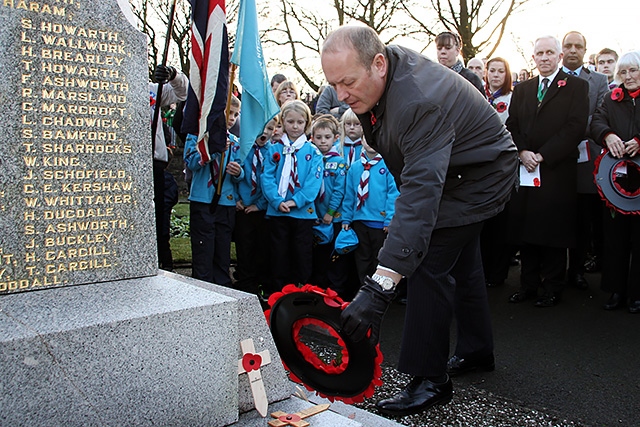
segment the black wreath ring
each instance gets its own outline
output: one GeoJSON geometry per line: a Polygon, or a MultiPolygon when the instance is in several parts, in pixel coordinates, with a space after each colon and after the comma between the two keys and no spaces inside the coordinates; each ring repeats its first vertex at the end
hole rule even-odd
{"type": "Polygon", "coordinates": [[[331,289],[323,289],[310,285],[299,287],[292,285],[286,285],[281,292],[274,293],[269,299],[270,310],[265,313],[277,348],[283,363],[292,381],[302,384],[309,390],[332,401],[339,400],[349,403],[357,403],[373,395],[375,387],[380,385],[382,355],[377,344],[373,345],[367,341],[356,342],[340,331],[340,313],[347,304],[331,289]],[[311,325],[321,328],[336,339],[341,351],[337,357],[327,363],[319,358],[314,351],[301,341],[300,334],[302,327],[311,325]]]}
{"type": "Polygon", "coordinates": [[[607,206],[623,214],[636,214],[640,215],[640,156],[617,158],[613,157],[607,149],[595,160],[594,176],[596,185],[601,198],[605,201],[607,206]]]}

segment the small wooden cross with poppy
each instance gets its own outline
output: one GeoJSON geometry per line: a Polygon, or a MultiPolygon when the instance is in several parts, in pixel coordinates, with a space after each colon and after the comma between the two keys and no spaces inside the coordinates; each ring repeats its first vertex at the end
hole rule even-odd
{"type": "Polygon", "coordinates": [[[324,411],[330,407],[330,404],[324,404],[311,407],[293,414],[289,414],[281,411],[275,412],[270,415],[275,419],[268,422],[269,426],[274,427],[283,427],[287,426],[298,427],[306,427],[310,425],[310,423],[303,420],[324,411]]]}
{"type": "Polygon", "coordinates": [[[263,417],[267,416],[268,401],[261,374],[260,368],[271,362],[269,350],[265,350],[256,354],[253,341],[250,337],[249,339],[241,341],[240,345],[243,354],[242,358],[238,361],[238,375],[247,373],[249,379],[255,406],[259,414],[263,417]]]}

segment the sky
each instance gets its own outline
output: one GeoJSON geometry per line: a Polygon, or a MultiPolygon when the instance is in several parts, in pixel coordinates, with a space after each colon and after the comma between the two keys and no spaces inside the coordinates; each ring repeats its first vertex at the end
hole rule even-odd
{"type": "MultiPolygon", "coordinates": [[[[622,17],[627,16],[637,17],[640,11],[640,2],[636,0],[529,0],[525,10],[517,12],[510,17],[501,44],[493,56],[501,56],[509,60],[512,71],[533,67],[531,56],[535,39],[545,35],[553,35],[561,40],[565,33],[575,30],[581,32],[587,38],[587,59],[589,54],[596,53],[604,47],[612,48],[620,54],[633,50],[640,50],[640,35],[630,20],[625,23],[622,17]],[[516,45],[520,46],[523,54],[518,51],[516,45]]],[[[435,44],[423,49],[425,45],[412,45],[410,40],[403,40],[398,43],[422,52],[427,56],[435,60],[436,56],[435,44]]],[[[297,83],[295,71],[288,71],[297,83]]],[[[485,57],[487,53],[480,52],[478,57],[485,57]]],[[[272,69],[268,71],[280,72],[272,69]]]]}
{"type": "Polygon", "coordinates": [[[526,11],[512,16],[507,25],[506,37],[496,53],[505,52],[504,56],[514,63],[511,68],[523,68],[524,60],[517,52],[513,52],[513,36],[519,37],[521,46],[530,59],[533,48],[533,42],[537,37],[545,35],[553,35],[561,39],[565,33],[575,30],[581,32],[587,39],[587,56],[592,53],[596,53],[604,47],[608,47],[617,51],[619,55],[634,50],[640,50],[640,39],[637,25],[632,24],[634,18],[626,23],[624,17],[637,17],[640,12],[640,3],[636,0],[552,0],[545,6],[530,8],[526,11]]]}

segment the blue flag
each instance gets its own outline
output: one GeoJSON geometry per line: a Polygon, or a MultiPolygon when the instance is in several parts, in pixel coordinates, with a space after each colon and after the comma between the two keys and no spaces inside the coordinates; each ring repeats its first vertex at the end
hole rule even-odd
{"type": "Polygon", "coordinates": [[[240,132],[240,157],[243,161],[257,137],[261,135],[266,124],[279,113],[280,109],[273,94],[270,84],[258,31],[258,21],[255,0],[241,0],[236,35],[235,47],[232,55],[231,62],[239,67],[239,82],[242,87],[242,98],[240,132]]]}

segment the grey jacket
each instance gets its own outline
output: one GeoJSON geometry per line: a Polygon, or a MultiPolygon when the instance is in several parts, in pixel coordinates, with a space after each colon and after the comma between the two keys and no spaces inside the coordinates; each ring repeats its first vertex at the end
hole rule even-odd
{"type": "Polygon", "coordinates": [[[517,175],[518,160],[516,148],[508,132],[494,110],[473,85],[453,71],[411,50],[397,46],[387,46],[389,67],[385,92],[371,113],[359,115],[368,143],[380,153],[396,180],[400,193],[396,203],[396,212],[390,226],[388,235],[378,257],[380,264],[407,276],[415,270],[427,254],[433,229],[461,226],[483,221],[502,211],[511,194],[517,175]]]}

